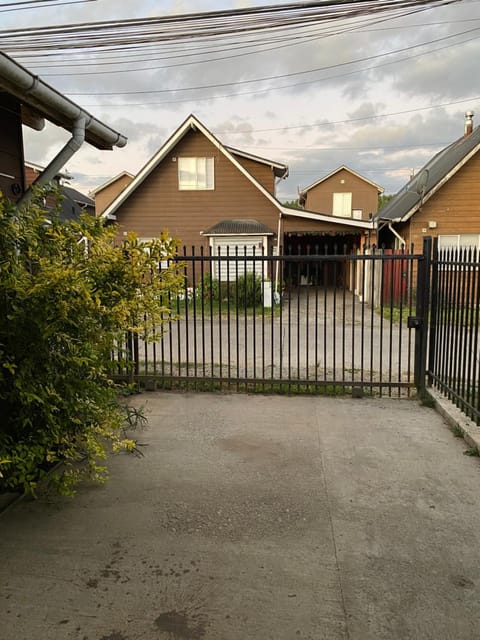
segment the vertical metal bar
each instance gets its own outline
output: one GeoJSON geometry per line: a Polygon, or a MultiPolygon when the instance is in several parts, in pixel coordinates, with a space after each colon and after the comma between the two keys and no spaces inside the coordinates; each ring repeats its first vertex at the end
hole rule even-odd
{"type": "Polygon", "coordinates": [[[230,267],[231,261],[230,252],[230,248],[228,244],[227,247],[226,277],[227,281],[227,362],[228,380],[228,389],[231,390],[231,288],[230,267]]]}
{"type": "Polygon", "coordinates": [[[194,367],[195,389],[197,389],[198,368],[197,345],[197,293],[196,270],[196,260],[195,247],[191,246],[191,255],[192,259],[191,264],[191,271],[192,277],[190,290],[191,290],[192,317],[193,329],[193,357],[194,367]]]}
{"type": "Polygon", "coordinates": [[[215,262],[215,256],[211,246],[209,252],[209,269],[210,267],[209,276],[209,304],[210,338],[210,378],[214,378],[214,300],[214,296],[218,294],[218,279],[217,281],[215,270],[218,272],[218,263],[215,262]]]}
{"type": "Polygon", "coordinates": [[[239,336],[240,330],[239,315],[240,311],[239,306],[239,271],[238,246],[235,246],[235,311],[236,333],[236,368],[237,390],[238,393],[239,389],[240,365],[240,353],[239,336]]]}
{"type": "MultiPolygon", "coordinates": [[[[344,282],[344,286],[342,288],[341,298],[342,306],[342,316],[340,320],[342,325],[342,338],[341,355],[342,367],[341,380],[343,384],[343,388],[345,389],[346,375],[347,364],[346,359],[346,315],[347,311],[346,300],[347,293],[346,282],[344,282]]],[[[357,261],[351,255],[350,263],[353,273],[353,282],[356,282],[357,261]]],[[[336,315],[336,296],[334,292],[334,306],[333,311],[334,325],[336,326],[337,322],[336,315]]],[[[354,291],[349,294],[353,299],[354,291]]],[[[336,345],[335,347],[335,353],[336,351],[336,345]]],[[[352,349],[353,351],[353,344],[352,349]]]]}
{"type": "Polygon", "coordinates": [[[256,363],[256,295],[256,288],[257,280],[256,271],[257,267],[256,248],[253,244],[252,251],[252,272],[251,276],[252,282],[252,331],[253,353],[253,378],[254,382],[253,385],[255,391],[256,389],[256,370],[257,372],[256,363]]]}
{"type": "MultiPolygon", "coordinates": [[[[327,299],[328,291],[327,285],[328,269],[328,263],[324,255],[322,256],[323,288],[323,317],[324,321],[323,340],[323,359],[324,363],[323,370],[323,378],[326,382],[328,378],[328,372],[327,365],[329,353],[328,346],[327,317],[328,303],[327,299]]],[[[333,310],[332,332],[334,332],[336,323],[336,319],[334,314],[335,310],[333,310]]],[[[335,347],[332,345],[332,353],[335,354],[335,347]]],[[[332,338],[334,341],[334,333],[332,338]]]]}
{"type": "MultiPolygon", "coordinates": [[[[307,381],[309,378],[309,337],[310,325],[309,318],[310,312],[309,308],[310,298],[310,286],[311,273],[310,262],[307,260],[306,287],[305,311],[304,315],[305,319],[305,359],[306,373],[305,377],[307,381]]],[[[310,257],[310,247],[308,244],[306,254],[310,257]]]]}
{"type": "Polygon", "coordinates": [[[365,354],[365,332],[366,328],[365,315],[365,304],[366,268],[365,255],[358,256],[360,257],[362,267],[361,274],[361,312],[361,346],[360,369],[361,369],[360,376],[360,381],[363,390],[364,380],[365,354]]]}
{"type": "Polygon", "coordinates": [[[369,378],[370,384],[370,389],[373,390],[374,362],[374,329],[375,317],[374,313],[375,305],[375,294],[376,262],[374,258],[375,253],[375,249],[370,249],[370,255],[368,255],[369,265],[370,263],[371,282],[369,295],[370,299],[370,372],[369,378]]]}
{"type": "MultiPolygon", "coordinates": [[[[275,320],[277,299],[276,295],[272,300],[270,327],[270,375],[272,379],[274,378],[275,366],[275,320]]],[[[278,283],[280,270],[280,265],[278,251],[277,254],[277,258],[275,259],[272,252],[270,263],[270,272],[272,283],[273,285],[273,275],[276,274],[276,282],[277,284],[276,293],[279,297],[279,311],[281,315],[281,302],[283,274],[280,279],[280,283],[278,283]]],[[[281,344],[279,340],[278,350],[280,359],[281,357],[281,344]]],[[[270,391],[273,391],[273,384],[270,382],[270,391]]]]}
{"type": "MultiPolygon", "coordinates": [[[[333,342],[332,346],[333,352],[333,381],[337,380],[337,343],[336,345],[337,337],[337,320],[336,316],[337,304],[337,280],[338,276],[337,271],[337,261],[332,261],[334,262],[329,264],[333,267],[333,282],[328,284],[333,287],[333,302],[332,300],[333,308],[333,342]]],[[[337,253],[337,246],[335,243],[333,252],[335,256],[337,253]]],[[[334,393],[337,393],[337,387],[338,386],[334,385],[334,393]]]]}
{"type": "Polygon", "coordinates": [[[400,258],[397,262],[397,275],[399,288],[398,295],[398,308],[399,312],[398,331],[398,355],[397,382],[398,382],[397,391],[399,398],[401,394],[401,388],[400,384],[402,375],[403,333],[403,319],[404,297],[404,292],[403,288],[404,280],[405,246],[400,249],[400,258]]]}
{"type": "MultiPolygon", "coordinates": [[[[474,397],[474,401],[471,402],[477,410],[477,414],[474,418],[477,425],[480,424],[480,419],[479,415],[480,409],[480,390],[479,377],[477,372],[479,367],[478,363],[480,322],[480,276],[479,267],[475,266],[474,270],[476,282],[476,296],[474,302],[474,321],[472,325],[472,331],[474,335],[472,352],[473,354],[472,381],[474,397]]],[[[480,261],[480,252],[478,249],[475,254],[475,261],[478,265],[480,261]]]]}
{"type": "Polygon", "coordinates": [[[245,245],[243,248],[243,290],[242,294],[243,298],[243,312],[245,349],[244,352],[244,375],[247,380],[248,378],[248,351],[249,347],[248,342],[248,323],[247,300],[247,271],[248,267],[247,258],[247,249],[245,245]]]}
{"type": "Polygon", "coordinates": [[[315,344],[314,367],[314,376],[315,382],[318,382],[318,371],[319,363],[318,359],[319,351],[318,347],[319,337],[318,325],[319,319],[319,302],[318,298],[319,282],[319,270],[318,249],[318,245],[315,249],[316,260],[315,261],[315,327],[314,340],[315,344]]]}
{"type": "MultiPolygon", "coordinates": [[[[352,319],[351,340],[352,352],[351,367],[351,371],[350,380],[353,385],[355,379],[356,357],[356,326],[356,305],[357,297],[353,291],[352,293],[351,299],[352,301],[352,319]]],[[[356,270],[355,279],[355,283],[357,282],[359,265],[357,256],[355,260],[356,270]]]]}
{"type": "MultiPolygon", "coordinates": [[[[297,320],[296,329],[296,357],[297,355],[296,368],[297,372],[296,375],[296,379],[299,380],[300,378],[300,316],[301,318],[300,309],[300,305],[301,281],[301,269],[300,260],[297,263],[297,289],[296,310],[297,314],[296,315],[297,320]]],[[[298,256],[302,255],[301,254],[301,248],[298,244],[298,256]]]]}
{"type": "Polygon", "coordinates": [[[200,285],[201,289],[201,343],[202,365],[202,373],[204,379],[206,376],[206,351],[205,328],[205,299],[206,293],[205,270],[205,260],[204,249],[203,244],[200,248],[200,271],[201,281],[200,285]]]}
{"type": "Polygon", "coordinates": [[[461,298],[459,308],[460,313],[459,326],[459,346],[457,370],[457,391],[462,398],[465,399],[465,365],[467,357],[466,347],[467,343],[465,332],[466,325],[465,320],[466,282],[468,271],[466,264],[468,261],[468,255],[467,248],[460,249],[460,263],[458,267],[461,280],[461,298]]]}
{"type": "Polygon", "coordinates": [[[384,330],[384,298],[385,278],[385,274],[387,263],[385,252],[382,248],[381,253],[380,285],[380,328],[379,351],[379,393],[381,398],[383,395],[383,350],[384,338],[383,334],[384,330]]]}
{"type": "Polygon", "coordinates": [[[471,353],[469,349],[469,327],[471,326],[470,311],[470,298],[471,266],[472,248],[470,247],[465,252],[465,261],[463,274],[464,288],[464,293],[462,301],[463,313],[463,319],[462,342],[463,346],[462,369],[462,388],[461,395],[466,401],[469,391],[470,383],[469,372],[469,368],[468,364],[471,357],[471,353]]]}
{"type": "MultiPolygon", "coordinates": [[[[185,333],[185,374],[188,379],[189,375],[189,312],[188,289],[188,274],[186,264],[183,269],[184,295],[184,307],[185,315],[184,319],[185,333]]],[[[184,250],[184,256],[187,257],[187,249],[185,245],[184,250]]]]}
{"type": "MultiPolygon", "coordinates": [[[[475,399],[474,392],[474,387],[477,381],[472,376],[472,369],[476,354],[473,350],[474,334],[474,314],[475,276],[477,272],[475,267],[476,259],[476,248],[471,248],[469,255],[468,288],[467,303],[468,310],[466,324],[468,328],[468,343],[467,348],[468,358],[466,366],[466,372],[467,386],[465,396],[468,404],[474,406],[475,399]]],[[[468,415],[474,420],[474,413],[469,410],[468,415]]]]}
{"type": "Polygon", "coordinates": [[[433,241],[433,251],[431,267],[431,301],[430,310],[429,333],[428,364],[427,370],[428,378],[427,377],[428,386],[432,386],[432,378],[430,374],[435,372],[436,366],[437,321],[438,315],[438,275],[439,271],[438,266],[439,257],[438,252],[438,238],[436,237],[433,241]]]}
{"type": "Polygon", "coordinates": [[[223,269],[223,257],[221,254],[221,249],[219,246],[218,253],[218,341],[219,373],[219,377],[222,378],[222,358],[223,354],[222,345],[222,311],[223,289],[222,271],[223,269]]]}

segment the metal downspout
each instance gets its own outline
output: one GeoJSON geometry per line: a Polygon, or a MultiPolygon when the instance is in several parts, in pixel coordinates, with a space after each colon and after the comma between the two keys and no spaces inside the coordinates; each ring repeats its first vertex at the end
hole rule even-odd
{"type": "Polygon", "coordinates": [[[275,275],[274,294],[275,302],[279,301],[279,291],[278,293],[279,285],[279,265],[280,247],[282,224],[282,214],[283,213],[279,212],[278,224],[277,233],[277,244],[276,249],[277,257],[275,269],[275,275]]]}
{"type": "Polygon", "coordinates": [[[27,190],[18,202],[17,206],[21,208],[29,204],[33,195],[32,186],[41,187],[51,182],[64,166],[80,148],[85,140],[86,117],[80,116],[74,124],[71,138],[64,147],[43,171],[31,186],[27,190]]]}
{"type": "Polygon", "coordinates": [[[392,224],[390,223],[388,223],[388,227],[390,231],[394,234],[397,239],[399,239],[402,244],[406,247],[406,242],[392,226],[392,224]]]}

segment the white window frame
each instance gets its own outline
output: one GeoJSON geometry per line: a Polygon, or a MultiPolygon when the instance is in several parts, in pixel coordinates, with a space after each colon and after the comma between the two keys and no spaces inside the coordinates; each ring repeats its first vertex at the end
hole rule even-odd
{"type": "Polygon", "coordinates": [[[332,199],[332,214],[337,217],[352,218],[352,192],[334,192],[332,199]]]}
{"type": "MultiPolygon", "coordinates": [[[[455,250],[457,259],[459,255],[458,252],[462,249],[467,249],[471,248],[477,250],[477,257],[480,256],[480,234],[465,234],[448,234],[438,235],[438,248],[439,252],[444,252],[450,249],[455,250]],[[474,244],[462,244],[461,239],[466,237],[477,240],[474,244]],[[447,243],[446,238],[452,239],[452,242],[447,243]],[[445,243],[441,242],[445,240],[445,243]]],[[[444,264],[439,268],[442,270],[455,271],[461,268],[459,266],[444,264]]],[[[478,270],[478,267],[471,267],[466,270],[478,270]]]]}
{"type": "Polygon", "coordinates": [[[179,190],[191,191],[204,190],[214,190],[214,157],[179,157],[177,161],[178,171],[178,186],[179,190]]]}
{"type": "Polygon", "coordinates": [[[464,234],[444,234],[438,236],[438,248],[441,250],[452,248],[456,249],[467,248],[473,247],[480,251],[480,234],[462,233],[464,234]],[[462,239],[469,238],[470,240],[474,240],[474,242],[462,243],[462,239]],[[447,238],[452,240],[452,242],[447,243],[447,238]]]}

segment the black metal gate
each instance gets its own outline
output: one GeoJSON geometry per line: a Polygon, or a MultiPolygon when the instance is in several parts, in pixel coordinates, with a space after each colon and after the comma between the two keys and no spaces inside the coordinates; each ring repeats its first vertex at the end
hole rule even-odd
{"type": "Polygon", "coordinates": [[[480,320],[480,280],[479,276],[480,254],[477,246],[469,247],[447,247],[440,249],[436,240],[433,245],[431,302],[427,375],[428,383],[449,399],[471,419],[480,425],[480,342],[479,338],[480,320]]]}
{"type": "Polygon", "coordinates": [[[185,287],[182,294],[169,302],[176,308],[178,319],[160,328],[153,341],[143,342],[131,335],[120,349],[122,354],[126,351],[133,365],[121,368],[118,353],[119,377],[142,381],[153,388],[225,389],[270,392],[308,392],[409,395],[422,377],[420,357],[426,348],[423,319],[426,306],[417,293],[424,290],[425,255],[404,252],[387,254],[373,249],[360,254],[344,255],[319,254],[259,255],[237,250],[226,255],[215,255],[184,251],[180,259],[185,269],[185,287]]]}

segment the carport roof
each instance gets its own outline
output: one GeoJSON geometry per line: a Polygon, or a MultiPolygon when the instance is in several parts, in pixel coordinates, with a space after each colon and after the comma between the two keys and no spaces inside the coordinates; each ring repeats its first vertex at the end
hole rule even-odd
{"type": "Polygon", "coordinates": [[[270,228],[254,219],[226,219],[214,225],[202,233],[203,236],[220,236],[230,235],[234,236],[243,235],[274,235],[274,232],[270,228]]]}

